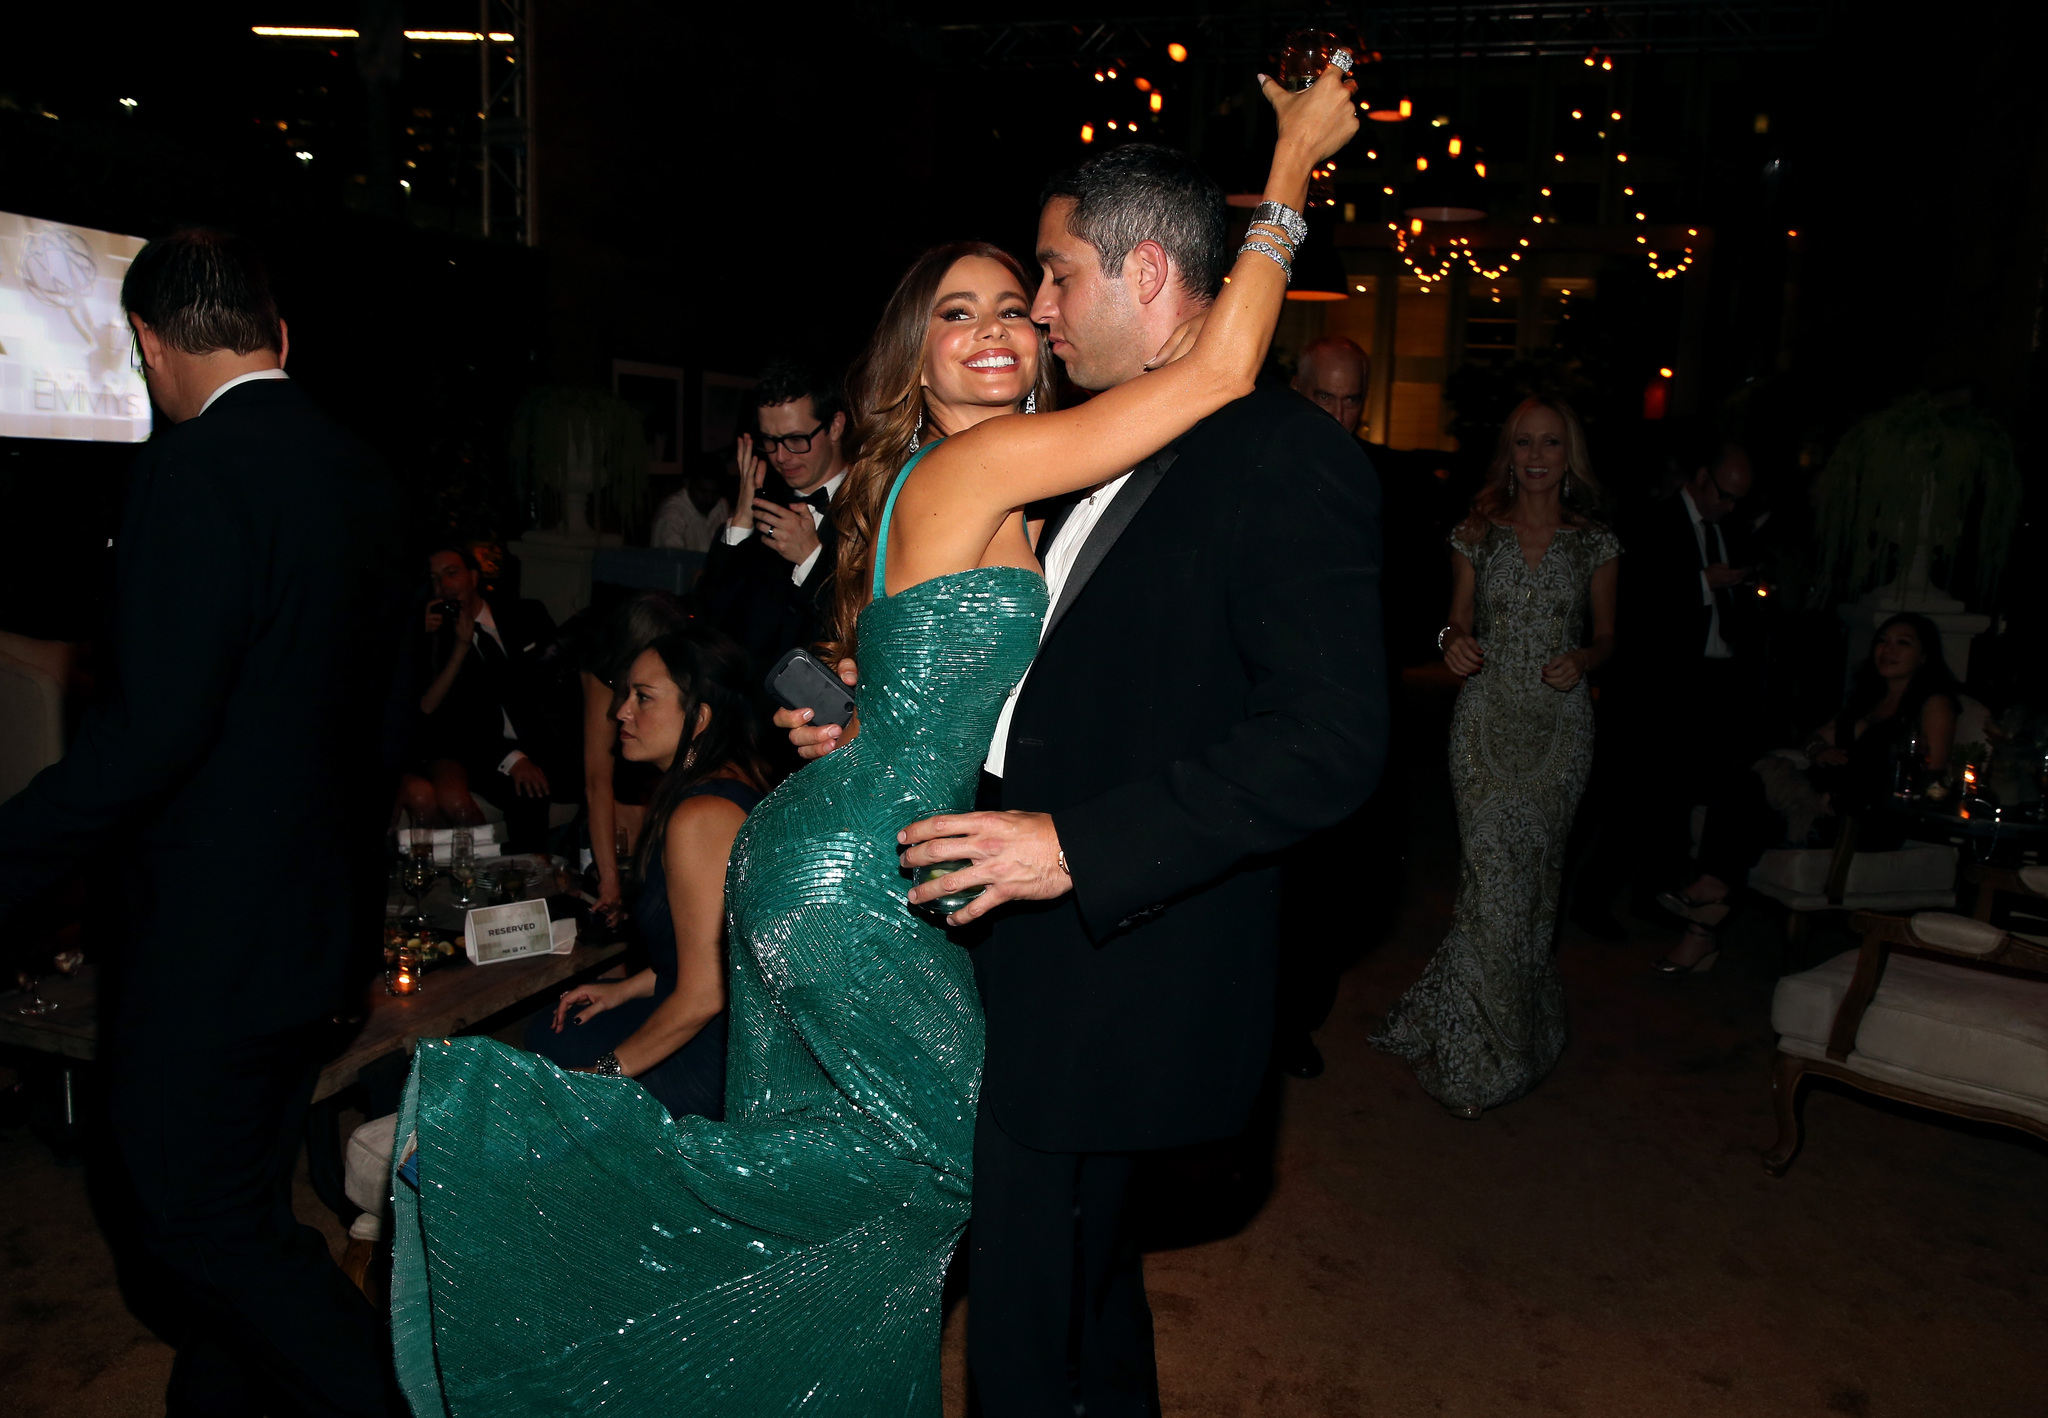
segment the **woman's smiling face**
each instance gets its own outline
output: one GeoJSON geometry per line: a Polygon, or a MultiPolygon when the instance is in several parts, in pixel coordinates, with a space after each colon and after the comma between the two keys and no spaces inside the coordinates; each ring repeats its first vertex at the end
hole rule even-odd
{"type": "Polygon", "coordinates": [[[959,260],[947,271],[931,316],[924,381],[936,402],[945,405],[1015,405],[1032,389],[1038,374],[1039,336],[1029,317],[1029,302],[1012,273],[1000,262],[976,255],[959,260]]]}
{"type": "Polygon", "coordinates": [[[1553,410],[1539,405],[1528,409],[1517,423],[1511,442],[1511,466],[1520,492],[1527,494],[1560,487],[1567,470],[1566,430],[1562,418],[1553,410]]]}

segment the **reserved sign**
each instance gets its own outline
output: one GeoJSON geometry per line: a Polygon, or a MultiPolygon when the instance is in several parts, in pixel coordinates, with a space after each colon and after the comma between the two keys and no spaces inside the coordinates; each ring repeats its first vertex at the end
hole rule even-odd
{"type": "Polygon", "coordinates": [[[465,948],[472,962],[480,965],[540,954],[570,954],[575,947],[576,931],[574,920],[550,921],[546,900],[529,900],[506,905],[481,908],[467,911],[465,925],[465,948]]]}

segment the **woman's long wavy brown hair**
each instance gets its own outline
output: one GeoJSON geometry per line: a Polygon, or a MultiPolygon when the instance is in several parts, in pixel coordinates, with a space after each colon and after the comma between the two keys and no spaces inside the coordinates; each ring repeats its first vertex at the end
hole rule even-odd
{"type": "Polygon", "coordinates": [[[1489,527],[1511,507],[1519,491],[1512,464],[1513,438],[1519,422],[1533,409],[1544,408],[1557,414],[1565,430],[1566,475],[1560,497],[1564,511],[1582,522],[1603,521],[1604,491],[1591,472],[1583,430],[1575,411],[1564,400],[1537,394],[1521,401],[1504,421],[1485,483],[1474,497],[1464,521],[1456,529],[1460,538],[1468,543],[1484,540],[1489,527]]]}
{"type": "MultiPolygon", "coordinates": [[[[928,336],[933,308],[948,270],[960,260],[980,256],[1000,263],[1014,276],[1027,299],[1034,286],[1020,262],[999,247],[980,241],[964,241],[929,249],[907,270],[887,303],[873,338],[849,375],[847,385],[859,454],[830,506],[838,537],[833,608],[826,651],[829,658],[854,655],[858,617],[871,598],[875,544],[881,512],[893,480],[913,453],[913,435],[924,445],[950,431],[940,425],[921,387],[928,360],[928,336]]],[[[1050,411],[1055,391],[1052,358],[1045,332],[1038,329],[1035,409],[1050,411]]]]}

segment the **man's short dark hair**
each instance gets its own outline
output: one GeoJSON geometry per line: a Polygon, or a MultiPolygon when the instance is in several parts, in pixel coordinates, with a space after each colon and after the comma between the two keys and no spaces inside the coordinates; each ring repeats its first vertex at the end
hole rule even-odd
{"type": "Polygon", "coordinates": [[[1160,145],[1129,143],[1055,176],[1041,193],[1040,209],[1055,199],[1072,198],[1077,203],[1067,222],[1070,231],[1095,249],[1105,273],[1118,274],[1131,250],[1143,240],[1157,241],[1180,272],[1186,293],[1203,301],[1216,298],[1231,261],[1227,203],[1220,187],[1183,152],[1160,145]]]}
{"type": "Polygon", "coordinates": [[[753,391],[755,409],[780,405],[804,398],[811,400],[815,418],[828,425],[836,415],[845,411],[844,399],[837,380],[800,361],[785,359],[769,361],[753,391]]]}
{"type": "Polygon", "coordinates": [[[282,353],[282,326],[263,261],[252,245],[235,234],[220,229],[183,228],[145,246],[131,264],[122,285],[123,308],[149,325],[169,347],[195,356],[225,349],[242,356],[263,348],[282,353]]]}
{"type": "Polygon", "coordinates": [[[468,570],[481,575],[481,566],[471,547],[464,543],[453,540],[443,540],[431,544],[424,559],[430,563],[435,556],[445,553],[457,556],[468,570]]]}

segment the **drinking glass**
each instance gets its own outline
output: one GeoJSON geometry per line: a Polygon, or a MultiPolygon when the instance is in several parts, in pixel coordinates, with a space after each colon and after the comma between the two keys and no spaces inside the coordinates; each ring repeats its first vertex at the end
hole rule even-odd
{"type": "Polygon", "coordinates": [[[423,898],[431,888],[437,872],[433,858],[431,841],[427,840],[424,830],[416,829],[408,857],[402,866],[401,883],[412,898],[411,907],[402,919],[407,925],[414,925],[421,919],[423,898]]]}
{"type": "Polygon", "coordinates": [[[17,1008],[17,1013],[27,1016],[38,1017],[54,1012],[59,1006],[54,1002],[45,1000],[38,994],[38,978],[27,970],[17,974],[17,986],[29,998],[17,1008]]]}
{"type": "Polygon", "coordinates": [[[1286,39],[1276,79],[1283,87],[1291,91],[1306,90],[1328,68],[1333,54],[1340,49],[1348,51],[1353,58],[1354,69],[1366,59],[1363,47],[1356,37],[1332,30],[1305,28],[1289,34],[1286,39]]]}
{"type": "Polygon", "coordinates": [[[466,909],[476,904],[475,891],[477,870],[472,833],[467,827],[457,827],[451,835],[450,875],[456,889],[455,902],[466,909]]]}

